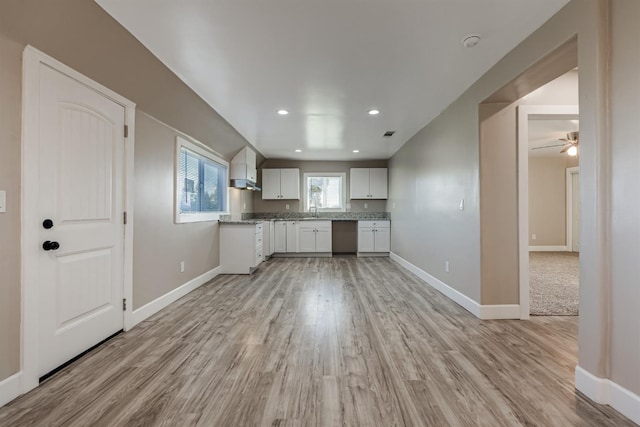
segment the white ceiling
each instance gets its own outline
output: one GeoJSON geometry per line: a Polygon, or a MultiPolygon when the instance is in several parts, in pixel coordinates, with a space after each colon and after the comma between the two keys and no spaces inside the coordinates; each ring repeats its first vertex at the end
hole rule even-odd
{"type": "Polygon", "coordinates": [[[410,138],[433,119],[493,65],[570,0],[181,0],[95,0],[218,112],[267,158],[288,158],[326,160],[389,158],[410,138]],[[462,38],[470,34],[478,34],[483,38],[475,48],[467,49],[461,45],[462,38]],[[275,111],[281,108],[291,111],[288,116],[278,116],[275,111]],[[397,131],[391,139],[381,137],[386,130],[397,131]],[[381,110],[379,116],[368,116],[367,111],[373,108],[381,110]]]}
{"type": "Polygon", "coordinates": [[[533,157],[567,157],[566,153],[560,153],[565,143],[559,140],[559,138],[566,138],[568,132],[579,131],[579,121],[577,116],[570,118],[529,120],[528,126],[529,136],[529,155],[533,157]],[[549,147],[547,146],[560,145],[556,147],[549,147]]]}

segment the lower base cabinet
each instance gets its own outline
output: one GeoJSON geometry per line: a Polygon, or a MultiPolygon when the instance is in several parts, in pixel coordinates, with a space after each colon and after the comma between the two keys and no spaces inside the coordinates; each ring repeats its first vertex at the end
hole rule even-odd
{"type": "Polygon", "coordinates": [[[390,252],[390,221],[358,221],[358,255],[375,254],[384,254],[390,252]]]}
{"type": "Polygon", "coordinates": [[[331,221],[303,221],[305,222],[300,222],[298,232],[299,238],[298,251],[304,253],[323,253],[332,252],[332,225],[331,221]]]}
{"type": "Polygon", "coordinates": [[[264,259],[263,246],[263,222],[256,224],[220,224],[220,263],[223,274],[251,274],[264,259]]]}

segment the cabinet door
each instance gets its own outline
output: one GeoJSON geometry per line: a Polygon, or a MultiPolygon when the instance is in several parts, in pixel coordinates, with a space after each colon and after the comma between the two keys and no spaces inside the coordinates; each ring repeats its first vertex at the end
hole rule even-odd
{"type": "Polygon", "coordinates": [[[314,252],[332,252],[332,233],[331,229],[323,228],[317,228],[315,239],[316,247],[314,252]]]}
{"type": "Polygon", "coordinates": [[[262,169],[262,200],[280,200],[280,169],[262,169]]]}
{"type": "Polygon", "coordinates": [[[350,199],[365,199],[369,198],[369,168],[350,168],[350,199]]]}
{"type": "Polygon", "coordinates": [[[300,176],[299,169],[295,168],[289,169],[280,169],[280,177],[281,199],[300,199],[300,176]]]}
{"type": "Polygon", "coordinates": [[[369,227],[364,228],[358,228],[358,252],[374,252],[375,248],[374,243],[374,229],[369,227]]]}
{"type": "Polygon", "coordinates": [[[390,228],[376,228],[374,232],[374,252],[390,252],[390,228]]]}
{"type": "Polygon", "coordinates": [[[287,226],[286,221],[276,221],[274,224],[274,253],[282,253],[287,252],[287,226]]]}
{"type": "Polygon", "coordinates": [[[298,223],[295,221],[286,221],[286,252],[293,253],[298,253],[298,223]]]}
{"type": "Polygon", "coordinates": [[[314,227],[300,226],[298,232],[298,252],[316,252],[316,231],[314,227]]]}
{"type": "Polygon", "coordinates": [[[268,227],[270,236],[268,248],[267,247],[266,251],[269,256],[273,254],[275,250],[275,223],[274,221],[270,221],[268,222],[269,226],[268,227]]]}
{"type": "Polygon", "coordinates": [[[370,176],[370,182],[369,182],[371,198],[378,199],[388,199],[388,187],[387,168],[371,168],[369,176],[370,176]]]}

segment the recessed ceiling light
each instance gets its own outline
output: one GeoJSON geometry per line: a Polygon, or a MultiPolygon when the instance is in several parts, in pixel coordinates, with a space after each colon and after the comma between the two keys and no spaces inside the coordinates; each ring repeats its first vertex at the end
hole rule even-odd
{"type": "Polygon", "coordinates": [[[277,109],[277,114],[282,115],[288,115],[289,113],[288,111],[283,109],[279,109],[278,111],[277,109]]]}
{"type": "Polygon", "coordinates": [[[373,110],[369,110],[368,113],[370,115],[377,115],[381,112],[380,111],[376,109],[371,109],[373,110]]]}
{"type": "Polygon", "coordinates": [[[359,153],[359,150],[355,149],[357,150],[353,150],[353,153],[359,153]]]}
{"type": "Polygon", "coordinates": [[[302,152],[302,150],[300,149],[296,149],[295,152],[298,153],[302,152]]]}

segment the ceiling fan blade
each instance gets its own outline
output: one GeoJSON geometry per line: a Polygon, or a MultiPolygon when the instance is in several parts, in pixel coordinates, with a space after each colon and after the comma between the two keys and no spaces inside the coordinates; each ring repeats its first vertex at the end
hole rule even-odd
{"type": "Polygon", "coordinates": [[[537,150],[541,149],[552,148],[561,147],[565,145],[566,144],[553,144],[555,145],[550,145],[538,147],[534,147],[530,149],[532,150],[537,150]]]}

